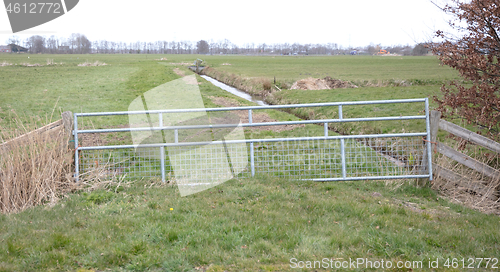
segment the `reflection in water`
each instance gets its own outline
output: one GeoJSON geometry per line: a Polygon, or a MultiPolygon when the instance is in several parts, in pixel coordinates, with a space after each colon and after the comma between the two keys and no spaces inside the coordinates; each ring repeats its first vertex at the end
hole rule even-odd
{"type": "Polygon", "coordinates": [[[232,87],[212,78],[205,75],[201,75],[201,77],[202,77],[216,86],[231,93],[240,97],[246,100],[257,103],[259,105],[263,106],[267,106],[268,104],[261,100],[256,99],[254,98],[250,95],[233,87],[232,87]]]}

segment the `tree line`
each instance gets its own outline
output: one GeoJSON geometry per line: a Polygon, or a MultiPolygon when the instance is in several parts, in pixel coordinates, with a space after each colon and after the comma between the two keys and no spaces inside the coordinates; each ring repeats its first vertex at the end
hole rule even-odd
{"type": "Polygon", "coordinates": [[[241,46],[235,44],[227,39],[216,41],[199,40],[198,42],[186,41],[166,41],[144,42],[139,41],[127,43],[103,40],[91,41],[84,35],[79,33],[73,33],[68,38],[53,36],[47,37],[38,35],[34,35],[22,41],[18,36],[12,36],[6,43],[20,45],[28,49],[30,53],[49,53],[53,54],[58,53],[81,54],[97,53],[104,54],[222,54],[266,54],[289,55],[299,54],[308,55],[328,55],[349,54],[355,50],[357,54],[375,54],[382,48],[392,53],[404,55],[422,55],[427,54],[427,50],[421,44],[414,46],[407,45],[385,46],[371,44],[365,47],[351,48],[345,48],[336,43],[317,44],[285,43],[265,44],[267,43],[246,43],[241,46]]]}

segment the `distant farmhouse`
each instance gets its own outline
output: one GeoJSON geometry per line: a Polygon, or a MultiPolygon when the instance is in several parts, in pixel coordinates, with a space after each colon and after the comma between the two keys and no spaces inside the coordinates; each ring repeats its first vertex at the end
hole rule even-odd
{"type": "Polygon", "coordinates": [[[0,45],[0,53],[10,53],[11,51],[11,50],[10,46],[4,45],[0,45]]]}
{"type": "Polygon", "coordinates": [[[28,49],[15,44],[10,44],[8,45],[0,45],[0,53],[24,53],[28,52],[28,49]]]}

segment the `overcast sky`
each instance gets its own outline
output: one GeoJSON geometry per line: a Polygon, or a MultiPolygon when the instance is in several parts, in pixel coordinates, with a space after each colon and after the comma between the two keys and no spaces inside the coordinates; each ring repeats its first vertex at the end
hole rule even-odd
{"type": "MultiPolygon", "coordinates": [[[[440,29],[444,30],[448,29],[445,15],[428,0],[319,0],[296,1],[266,0],[237,1],[207,0],[203,1],[195,0],[180,1],[164,0],[123,1],[114,0],[80,0],[77,6],[65,15],[45,24],[15,34],[23,40],[32,35],[68,37],[72,33],[85,34],[90,41],[101,40],[130,42],[163,40],[172,41],[197,41],[201,39],[216,41],[226,39],[240,46],[250,43],[336,43],[344,47],[357,47],[372,44],[393,45],[411,45],[428,40],[434,31],[440,29]]],[[[0,44],[4,44],[12,34],[6,10],[0,10],[0,44]]]]}

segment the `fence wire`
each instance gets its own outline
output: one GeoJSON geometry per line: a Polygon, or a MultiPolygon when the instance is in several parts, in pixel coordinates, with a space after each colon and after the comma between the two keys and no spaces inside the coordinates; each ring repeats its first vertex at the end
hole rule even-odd
{"type": "MultiPolygon", "coordinates": [[[[254,142],[253,149],[255,173],[283,177],[302,179],[316,179],[343,178],[341,140],[337,139],[327,140],[298,140],[279,142],[254,142]]],[[[202,146],[180,146],[168,148],[164,156],[165,164],[166,180],[188,185],[194,183],[201,185],[207,183],[212,184],[236,177],[245,178],[251,176],[250,167],[250,144],[232,143],[223,144],[209,144],[202,146]]],[[[345,177],[364,177],[422,175],[427,171],[421,162],[426,149],[422,137],[392,137],[390,138],[345,139],[345,177]]],[[[160,148],[141,147],[136,149],[84,150],[80,151],[80,168],[83,176],[91,174],[106,178],[122,176],[126,178],[161,178],[161,153],[160,148]]]]}

